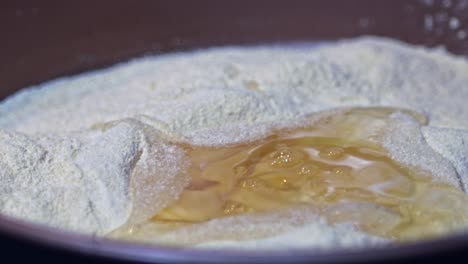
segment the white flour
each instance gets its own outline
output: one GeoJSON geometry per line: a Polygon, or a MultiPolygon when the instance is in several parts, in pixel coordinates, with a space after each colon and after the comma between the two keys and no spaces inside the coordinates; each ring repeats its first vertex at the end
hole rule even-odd
{"type": "MultiPolygon", "coordinates": [[[[107,69],[60,79],[23,90],[0,104],[0,212],[53,226],[88,233],[105,234],[128,222],[141,222],[175,199],[188,182],[189,176],[182,173],[187,164],[182,150],[170,144],[168,140],[187,141],[193,144],[216,145],[250,140],[265,135],[273,125],[298,120],[308,114],[340,107],[357,106],[393,106],[416,110],[427,115],[430,123],[421,130],[417,123],[404,114],[396,115],[382,143],[397,161],[432,172],[436,180],[468,188],[468,147],[468,108],[464,105],[468,94],[468,62],[439,50],[427,50],[387,39],[362,38],[318,47],[296,49],[283,47],[222,48],[139,59],[107,69]]],[[[350,228],[325,228],[323,223],[316,221],[303,226],[313,241],[307,245],[326,246],[376,243],[380,240],[350,228]]],[[[274,241],[289,241],[306,244],[305,240],[291,239],[293,235],[280,233],[277,239],[263,238],[252,244],[274,245],[274,241]]],[[[296,235],[303,232],[288,230],[296,235]]]]}

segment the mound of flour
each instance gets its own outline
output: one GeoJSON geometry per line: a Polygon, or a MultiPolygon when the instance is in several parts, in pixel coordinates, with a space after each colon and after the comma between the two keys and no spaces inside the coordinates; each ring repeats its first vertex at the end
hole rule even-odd
{"type": "MultiPolygon", "coordinates": [[[[71,77],[66,77],[25,89],[4,101],[0,105],[0,213],[61,228],[88,233],[105,234],[127,223],[140,223],[177,198],[190,179],[183,171],[189,165],[182,150],[170,142],[177,141],[200,145],[219,145],[251,140],[267,135],[272,127],[292,123],[316,112],[354,106],[390,106],[411,109],[425,114],[430,122],[423,126],[404,113],[393,115],[391,124],[385,124],[385,136],[381,143],[397,161],[432,173],[435,179],[466,189],[468,185],[468,147],[468,107],[464,106],[468,93],[468,61],[439,50],[431,50],[388,39],[367,37],[308,48],[270,47],[222,48],[141,58],[106,69],[71,77]]],[[[319,237],[321,246],[375,243],[379,240],[352,228],[334,227],[321,228],[326,224],[312,221],[300,227],[309,232],[312,240],[319,237]]],[[[288,232],[302,233],[291,229],[274,240],[263,238],[259,240],[269,245],[290,237],[288,232]]]]}

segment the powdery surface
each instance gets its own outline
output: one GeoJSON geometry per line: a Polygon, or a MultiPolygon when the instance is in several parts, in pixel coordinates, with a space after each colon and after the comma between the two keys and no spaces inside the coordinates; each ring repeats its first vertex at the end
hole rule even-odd
{"type": "Polygon", "coordinates": [[[120,122],[101,130],[91,130],[86,132],[71,134],[66,137],[54,136],[29,137],[17,132],[0,131],[0,145],[3,149],[0,153],[0,211],[5,214],[53,226],[86,233],[105,234],[129,221],[137,222],[145,214],[153,214],[167,205],[178,196],[189,180],[188,175],[181,175],[178,170],[185,166],[181,150],[160,142],[150,146],[132,122],[120,122]],[[140,188],[143,183],[151,183],[151,188],[140,188]],[[129,177],[132,172],[139,175],[129,177]],[[143,192],[133,192],[134,188],[143,192]]]}
{"type": "Polygon", "coordinates": [[[468,189],[468,131],[463,130],[434,127],[424,127],[422,130],[424,136],[429,146],[430,146],[453,164],[459,174],[465,193],[468,189]]]}
{"type": "Polygon", "coordinates": [[[388,242],[380,238],[367,235],[362,232],[356,231],[354,227],[350,224],[339,224],[332,226],[320,221],[317,221],[312,224],[299,227],[287,232],[275,232],[275,235],[265,238],[254,240],[237,241],[233,240],[217,240],[198,244],[195,248],[226,249],[249,250],[266,250],[264,251],[276,250],[279,248],[287,250],[308,249],[315,249],[317,250],[328,249],[332,244],[334,249],[345,248],[354,248],[366,246],[374,246],[388,244],[388,242]]]}
{"type": "MultiPolygon", "coordinates": [[[[296,123],[309,114],[341,107],[362,106],[396,106],[420,111],[428,116],[429,124],[421,130],[418,122],[403,114],[395,115],[393,123],[381,127],[387,134],[379,140],[389,151],[394,159],[411,166],[431,172],[437,180],[461,187],[460,182],[466,186],[467,179],[466,154],[461,148],[466,140],[468,109],[464,104],[468,94],[468,62],[441,51],[419,48],[388,39],[362,38],[319,47],[298,49],[279,47],[225,48],[139,59],[107,69],[72,77],[63,78],[23,90],[0,104],[0,189],[0,212],[58,227],[90,233],[104,234],[126,223],[138,223],[145,220],[177,197],[189,180],[183,172],[187,165],[182,150],[166,142],[170,140],[191,142],[200,145],[230,144],[264,136],[273,126],[296,123]]],[[[329,247],[353,239],[359,244],[365,235],[347,228],[325,228],[322,222],[318,221],[306,232],[319,232],[329,247]]],[[[274,243],[267,238],[262,238],[265,244],[274,243]]],[[[278,243],[283,239],[278,230],[278,243]]],[[[220,223],[218,227],[222,230],[226,225],[220,223]]]]}
{"type": "MultiPolygon", "coordinates": [[[[382,145],[389,150],[391,158],[399,162],[421,170],[432,176],[438,181],[448,183],[452,185],[457,186],[463,189],[460,178],[453,166],[456,163],[450,163],[451,160],[446,158],[434,150],[426,142],[421,131],[420,124],[407,115],[400,113],[396,113],[391,116],[392,120],[386,125],[382,141],[382,145]]],[[[449,139],[445,142],[454,142],[454,139],[449,139]]]]}

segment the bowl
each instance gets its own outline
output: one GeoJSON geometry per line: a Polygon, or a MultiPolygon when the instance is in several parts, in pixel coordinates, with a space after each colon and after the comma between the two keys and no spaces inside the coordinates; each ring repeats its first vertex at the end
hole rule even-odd
{"type": "MultiPolygon", "coordinates": [[[[334,40],[365,35],[385,36],[420,45],[444,48],[455,54],[468,55],[468,1],[462,0],[389,1],[353,0],[279,1],[275,0],[246,2],[206,0],[192,1],[144,1],[60,1],[44,0],[39,2],[19,1],[1,1],[0,6],[0,30],[2,37],[0,44],[0,97],[4,98],[24,87],[65,75],[69,75],[104,67],[132,58],[169,52],[227,45],[250,45],[334,40]]],[[[314,251],[310,250],[285,251],[279,250],[273,253],[200,250],[173,248],[137,244],[78,234],[35,224],[0,215],[0,246],[4,257],[13,257],[17,260],[56,261],[71,263],[127,262],[160,263],[366,263],[418,263],[437,262],[464,263],[468,256],[468,233],[460,233],[436,239],[374,249],[314,251]]]]}

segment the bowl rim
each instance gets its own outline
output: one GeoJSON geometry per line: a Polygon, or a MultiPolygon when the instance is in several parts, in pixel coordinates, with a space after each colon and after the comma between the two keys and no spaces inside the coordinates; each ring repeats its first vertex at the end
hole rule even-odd
{"type": "Polygon", "coordinates": [[[0,214],[0,232],[11,235],[38,245],[70,252],[83,254],[92,257],[99,257],[109,259],[150,263],[154,262],[175,263],[276,263],[309,263],[313,261],[317,263],[357,263],[364,262],[401,260],[418,257],[424,257],[429,252],[433,254],[442,253],[468,245],[468,231],[432,239],[415,241],[402,244],[380,246],[369,248],[318,250],[302,249],[270,251],[241,251],[221,249],[197,249],[170,247],[117,240],[91,235],[82,234],[66,230],[59,229],[0,214]]]}

